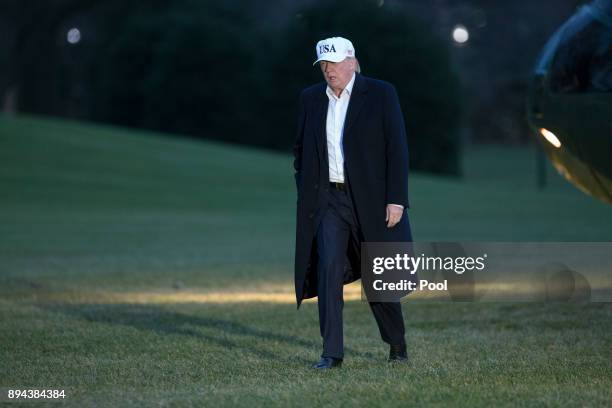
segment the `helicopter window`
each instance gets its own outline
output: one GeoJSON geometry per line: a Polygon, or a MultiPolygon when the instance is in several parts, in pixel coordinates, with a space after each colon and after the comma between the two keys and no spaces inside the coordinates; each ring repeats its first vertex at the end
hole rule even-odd
{"type": "Polygon", "coordinates": [[[551,90],[558,93],[605,92],[612,92],[612,31],[595,20],[577,30],[568,30],[563,34],[550,68],[550,80],[551,90]]]}

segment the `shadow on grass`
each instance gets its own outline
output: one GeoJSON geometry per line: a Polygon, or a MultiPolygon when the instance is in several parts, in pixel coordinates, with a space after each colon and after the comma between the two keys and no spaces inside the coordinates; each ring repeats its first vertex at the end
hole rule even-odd
{"type": "MultiPolygon", "coordinates": [[[[239,357],[241,353],[247,353],[266,360],[278,360],[290,363],[301,362],[307,364],[313,361],[290,354],[272,352],[266,349],[264,342],[280,343],[293,347],[301,347],[311,349],[321,349],[320,342],[311,341],[292,335],[288,335],[213,316],[195,316],[165,309],[157,306],[134,304],[88,304],[38,303],[37,307],[50,312],[61,313],[77,319],[92,322],[126,326],[163,335],[178,335],[194,337],[203,341],[223,347],[229,352],[234,353],[239,357]],[[237,341],[231,340],[235,337],[237,341]]],[[[374,358],[373,354],[368,352],[358,352],[345,347],[346,353],[364,358],[374,358]]]]}

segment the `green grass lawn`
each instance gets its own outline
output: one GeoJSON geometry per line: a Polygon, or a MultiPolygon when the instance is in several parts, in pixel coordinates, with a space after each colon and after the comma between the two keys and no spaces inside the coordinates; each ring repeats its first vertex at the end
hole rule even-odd
{"type": "MultiPolygon", "coordinates": [[[[298,312],[292,294],[295,196],[290,156],[223,144],[172,138],[145,132],[30,117],[0,118],[0,387],[66,388],[69,406],[181,406],[326,405],[406,406],[423,404],[473,406],[506,405],[607,406],[612,399],[612,308],[609,304],[479,303],[408,302],[404,307],[411,364],[391,367],[385,362],[386,352],[367,304],[357,300],[345,302],[345,361],[342,369],[320,374],[307,367],[320,356],[320,342],[316,303],[308,300],[298,312]]],[[[415,240],[530,241],[612,241],[612,208],[580,193],[549,170],[549,186],[543,191],[535,190],[535,154],[532,150],[491,146],[465,151],[463,180],[415,174],[410,179],[411,208],[409,212],[415,240]]]]}

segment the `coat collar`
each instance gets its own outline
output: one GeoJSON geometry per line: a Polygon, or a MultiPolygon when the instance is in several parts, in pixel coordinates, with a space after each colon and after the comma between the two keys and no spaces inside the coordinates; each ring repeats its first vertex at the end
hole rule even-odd
{"type": "Polygon", "coordinates": [[[344,138],[348,135],[351,128],[358,116],[365,101],[365,95],[367,91],[367,82],[361,74],[356,74],[355,82],[353,88],[347,111],[344,128],[344,138]]]}

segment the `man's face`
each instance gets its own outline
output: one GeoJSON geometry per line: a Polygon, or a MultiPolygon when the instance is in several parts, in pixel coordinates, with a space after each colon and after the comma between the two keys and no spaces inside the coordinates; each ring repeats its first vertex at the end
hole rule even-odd
{"type": "Polygon", "coordinates": [[[354,58],[346,58],[342,61],[337,63],[326,61],[322,61],[319,63],[324,77],[327,83],[334,91],[339,92],[346,86],[354,74],[356,65],[354,58]]]}

